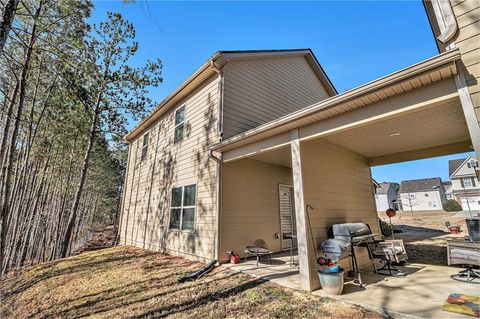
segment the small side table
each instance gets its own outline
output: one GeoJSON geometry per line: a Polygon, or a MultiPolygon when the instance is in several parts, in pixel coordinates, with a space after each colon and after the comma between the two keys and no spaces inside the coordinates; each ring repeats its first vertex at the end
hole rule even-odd
{"type": "Polygon", "coordinates": [[[288,234],[284,234],[283,236],[290,239],[291,240],[290,253],[290,267],[291,267],[295,266],[295,262],[293,253],[294,243],[294,242],[297,237],[297,235],[292,233],[288,234]]]}

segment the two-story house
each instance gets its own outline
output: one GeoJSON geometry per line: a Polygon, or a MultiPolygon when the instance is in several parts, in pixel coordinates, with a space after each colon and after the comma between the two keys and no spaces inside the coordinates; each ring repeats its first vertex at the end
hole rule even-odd
{"type": "Polygon", "coordinates": [[[446,195],[443,183],[439,177],[402,181],[399,190],[401,202],[404,210],[407,211],[418,211],[439,210],[443,210],[443,204],[446,200],[446,195]]]}
{"type": "Polygon", "coordinates": [[[479,166],[478,160],[475,155],[471,155],[466,158],[458,159],[449,161],[449,172],[452,183],[452,192],[453,196],[461,205],[463,210],[480,210],[480,184],[475,172],[475,168],[479,166]]]}
{"type": "MultiPolygon", "coordinates": [[[[476,0],[467,0],[447,8],[437,0],[433,10],[427,9],[436,36],[442,44],[453,41],[459,45],[438,46],[442,53],[342,93],[337,93],[311,50],[220,51],[216,53],[187,79],[125,137],[129,145],[128,160],[119,232],[121,244],[131,245],[196,259],[226,261],[231,250],[242,255],[246,246],[261,238],[270,250],[277,252],[288,249],[292,243],[298,246],[299,279],[302,289],[313,290],[319,287],[315,256],[316,250],[327,237],[327,229],[334,223],[362,222],[370,225],[373,233],[380,234],[371,171],[373,166],[470,151],[480,152],[480,131],[475,112],[479,110],[477,86],[467,71],[475,75],[478,58],[478,27],[462,26],[473,15],[470,7],[475,6],[476,0]],[[293,233],[297,241],[290,240],[293,233]],[[453,32],[455,38],[446,36],[453,32]]],[[[369,263],[368,252],[359,246],[356,254],[360,265],[369,263]]],[[[434,205],[441,209],[442,199],[440,194],[434,205]]]]}
{"type": "MultiPolygon", "coordinates": [[[[217,178],[220,173],[218,159],[210,152],[211,145],[335,95],[336,91],[311,51],[307,49],[297,50],[248,51],[227,51],[217,52],[176,90],[163,101],[157,109],[141,122],[125,137],[130,145],[123,208],[122,243],[176,254],[187,257],[200,258],[215,258],[215,245],[218,245],[217,210],[219,194],[222,190],[217,178]]],[[[280,249],[280,243],[273,240],[273,234],[281,231],[273,224],[268,224],[271,232],[267,241],[275,249],[280,249]]],[[[286,175],[279,182],[291,185],[291,179],[286,175]]],[[[246,190],[238,189],[233,192],[240,197],[246,190]]],[[[252,228],[263,226],[257,222],[252,228]]],[[[273,202],[274,207],[278,207],[279,203],[273,202]]],[[[231,203],[225,202],[224,209],[231,203]]],[[[251,214],[256,210],[251,206],[251,214]]]]}

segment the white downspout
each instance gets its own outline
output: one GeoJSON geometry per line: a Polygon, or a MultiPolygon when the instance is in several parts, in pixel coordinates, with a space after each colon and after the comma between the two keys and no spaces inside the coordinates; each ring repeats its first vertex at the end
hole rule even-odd
{"type": "Polygon", "coordinates": [[[447,44],[454,36],[457,32],[458,28],[455,16],[452,9],[449,1],[439,0],[435,0],[431,2],[437,21],[441,34],[437,38],[439,41],[448,46],[447,44]]]}
{"type": "MultiPolygon", "coordinates": [[[[221,188],[222,166],[222,154],[218,158],[214,155],[211,149],[208,156],[216,161],[217,165],[216,174],[216,215],[215,213],[216,230],[213,259],[220,261],[220,248],[221,226],[221,220],[220,216],[221,212],[222,197],[221,188]]],[[[223,133],[223,105],[224,79],[223,70],[217,67],[213,59],[211,59],[210,63],[212,67],[217,73],[219,80],[218,86],[219,96],[218,107],[219,105],[218,114],[218,127],[219,141],[223,140],[222,139],[223,133]]]]}
{"type": "Polygon", "coordinates": [[[216,206],[216,215],[215,213],[216,231],[214,249],[214,254],[213,259],[214,259],[220,262],[219,257],[220,259],[220,252],[221,224],[221,219],[220,217],[222,200],[221,185],[222,161],[222,157],[221,153],[219,158],[214,155],[211,149],[208,156],[217,162],[217,168],[216,172],[217,176],[216,181],[216,199],[217,197],[216,206]]]}
{"type": "Polygon", "coordinates": [[[219,95],[219,101],[218,106],[219,104],[218,117],[218,125],[219,139],[221,142],[223,135],[223,110],[224,88],[224,79],[223,70],[219,68],[215,65],[215,62],[211,58],[210,63],[213,69],[217,72],[219,79],[218,87],[219,95]]]}

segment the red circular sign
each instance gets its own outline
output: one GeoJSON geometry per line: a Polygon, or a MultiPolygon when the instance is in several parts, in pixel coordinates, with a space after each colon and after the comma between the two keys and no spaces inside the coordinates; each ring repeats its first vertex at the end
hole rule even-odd
{"type": "Polygon", "coordinates": [[[396,215],[396,211],[394,209],[390,208],[386,210],[386,215],[391,218],[395,216],[396,215]]]}

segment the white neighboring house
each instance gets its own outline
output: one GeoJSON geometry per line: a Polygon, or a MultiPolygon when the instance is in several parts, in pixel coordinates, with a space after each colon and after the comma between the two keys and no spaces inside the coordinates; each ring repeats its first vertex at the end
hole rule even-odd
{"type": "Polygon", "coordinates": [[[445,192],[446,194],[446,200],[455,199],[453,192],[453,185],[451,183],[449,184],[444,183],[445,192]]]}
{"type": "Polygon", "coordinates": [[[403,210],[407,211],[411,210],[414,211],[443,210],[443,204],[446,200],[446,196],[444,186],[440,177],[432,178],[413,180],[402,181],[400,188],[400,196],[403,210]]]}
{"type": "Polygon", "coordinates": [[[462,206],[462,210],[480,210],[480,184],[475,172],[475,168],[479,165],[475,154],[468,157],[461,159],[449,161],[449,172],[452,183],[452,190],[453,196],[462,206]]]}
{"type": "Polygon", "coordinates": [[[385,211],[390,208],[394,208],[395,210],[399,210],[399,206],[397,202],[398,183],[383,182],[378,185],[376,189],[375,198],[377,211],[385,211]]]}

